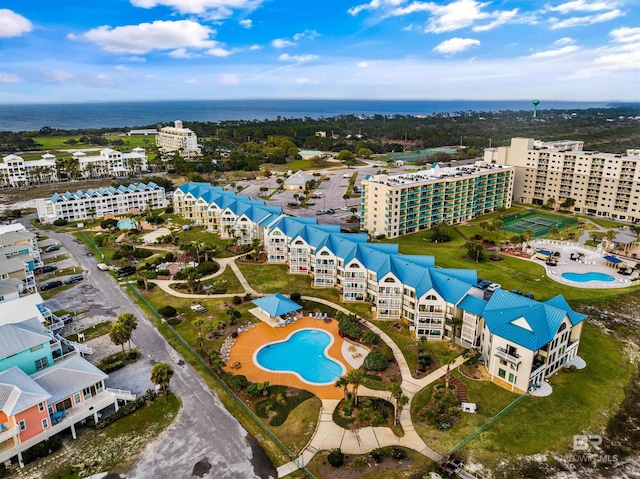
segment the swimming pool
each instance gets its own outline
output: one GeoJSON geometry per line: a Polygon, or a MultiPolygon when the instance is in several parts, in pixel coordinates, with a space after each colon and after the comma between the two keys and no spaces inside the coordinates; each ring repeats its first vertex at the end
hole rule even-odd
{"type": "Polygon", "coordinates": [[[611,282],[615,281],[615,278],[607,274],[598,272],[578,273],[567,272],[562,274],[562,277],[570,281],[583,283],[593,281],[611,282]]]}
{"type": "Polygon", "coordinates": [[[137,222],[133,220],[129,219],[125,219],[125,220],[118,221],[117,226],[121,229],[132,229],[137,228],[137,222]]]}
{"type": "Polygon", "coordinates": [[[328,385],[333,383],[347,371],[344,365],[328,357],[327,352],[334,340],[333,336],[325,331],[314,329],[302,329],[291,334],[286,340],[270,343],[257,350],[254,355],[254,361],[258,367],[271,372],[287,372],[295,375],[304,382],[317,385],[328,385]]]}

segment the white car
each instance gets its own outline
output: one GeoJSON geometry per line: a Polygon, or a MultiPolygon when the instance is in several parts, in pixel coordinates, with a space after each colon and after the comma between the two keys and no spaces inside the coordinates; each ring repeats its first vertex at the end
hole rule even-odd
{"type": "Polygon", "coordinates": [[[487,287],[487,291],[494,292],[499,289],[501,289],[501,285],[497,283],[492,283],[487,287]]]}
{"type": "Polygon", "coordinates": [[[104,263],[99,263],[97,266],[99,270],[104,271],[108,271],[110,269],[109,266],[104,263]]]}

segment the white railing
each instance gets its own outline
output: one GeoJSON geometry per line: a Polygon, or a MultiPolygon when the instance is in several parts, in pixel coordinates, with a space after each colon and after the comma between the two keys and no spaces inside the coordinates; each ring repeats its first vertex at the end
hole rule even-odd
{"type": "Polygon", "coordinates": [[[514,364],[518,364],[521,362],[521,358],[519,356],[515,356],[507,353],[503,348],[496,348],[495,355],[501,358],[514,364]]]}
{"type": "Polygon", "coordinates": [[[117,399],[127,401],[133,401],[136,399],[136,395],[131,392],[132,391],[119,389],[110,388],[106,388],[106,391],[112,393],[117,399]]]}
{"type": "Polygon", "coordinates": [[[64,344],[78,351],[83,354],[92,354],[93,352],[92,348],[88,346],[72,341],[68,340],[68,339],[63,337],[58,334],[55,334],[55,338],[62,342],[64,344]]]}
{"type": "Polygon", "coordinates": [[[14,437],[19,434],[19,430],[18,426],[12,425],[8,423],[4,423],[5,429],[3,429],[0,433],[0,443],[2,443],[14,437]]]}

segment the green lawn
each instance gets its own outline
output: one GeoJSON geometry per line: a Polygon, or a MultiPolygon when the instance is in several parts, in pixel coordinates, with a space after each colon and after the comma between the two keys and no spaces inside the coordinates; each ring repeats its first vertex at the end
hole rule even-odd
{"type": "Polygon", "coordinates": [[[300,404],[294,409],[289,414],[286,421],[280,426],[268,426],[278,438],[280,438],[294,455],[298,455],[304,448],[312,437],[316,427],[318,420],[322,403],[319,398],[314,396],[300,404]]]}
{"type": "MultiPolygon", "coordinates": [[[[112,324],[113,323],[109,321],[105,321],[78,332],[85,333],[85,341],[88,341],[104,335],[109,333],[112,324]]],[[[78,333],[75,333],[66,337],[72,341],[77,341],[78,333]]]]}
{"type": "Polygon", "coordinates": [[[236,255],[235,253],[229,252],[224,249],[231,244],[229,240],[222,240],[219,235],[208,232],[204,227],[193,226],[189,231],[181,231],[178,235],[178,244],[195,242],[198,243],[205,243],[213,245],[216,247],[216,257],[225,258],[231,257],[236,255]]]}
{"type": "Polygon", "coordinates": [[[224,272],[213,278],[202,282],[202,284],[210,284],[214,286],[214,290],[218,286],[227,290],[226,293],[233,293],[244,294],[245,291],[236,275],[233,270],[229,267],[227,267],[224,272]]]}
{"type": "MultiPolygon", "coordinates": [[[[623,397],[623,387],[630,379],[632,367],[620,351],[620,345],[612,336],[603,334],[591,324],[586,324],[582,335],[579,354],[587,363],[587,368],[572,373],[564,369],[552,376],[549,383],[554,387],[552,395],[545,398],[528,397],[484,432],[467,444],[463,450],[471,453],[480,461],[489,467],[501,458],[563,450],[570,447],[573,435],[583,433],[601,434],[609,415],[614,412],[623,397]]],[[[447,433],[418,427],[418,431],[427,442],[432,438],[434,447],[438,452],[445,453],[518,396],[489,382],[477,382],[458,376],[467,386],[470,401],[479,403],[479,414],[475,416],[463,414],[463,420],[447,433]]],[[[424,402],[426,391],[418,394],[414,400],[414,407],[424,402]]]]}

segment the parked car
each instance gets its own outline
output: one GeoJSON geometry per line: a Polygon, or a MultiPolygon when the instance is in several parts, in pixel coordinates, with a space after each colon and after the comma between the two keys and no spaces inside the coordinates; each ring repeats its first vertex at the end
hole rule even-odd
{"type": "Polygon", "coordinates": [[[132,266],[127,266],[117,270],[117,275],[120,279],[120,277],[125,277],[136,273],[136,268],[132,266]]]}
{"type": "Polygon", "coordinates": [[[317,212],[316,210],[316,215],[323,215],[328,214],[328,211],[326,210],[318,210],[317,212]]]}
{"type": "Polygon", "coordinates": [[[497,283],[492,283],[485,289],[490,292],[494,292],[499,289],[501,289],[501,285],[497,283]]]}
{"type": "Polygon", "coordinates": [[[41,272],[43,273],[47,273],[55,271],[58,269],[57,266],[53,265],[45,265],[41,268],[41,272]]]}
{"type": "Polygon", "coordinates": [[[48,246],[44,251],[47,253],[50,252],[57,251],[60,249],[59,245],[56,244],[48,246]]]}
{"type": "Polygon", "coordinates": [[[41,291],[45,291],[56,288],[62,286],[63,282],[58,280],[54,281],[51,281],[46,283],[41,286],[41,291]]]}
{"type": "Polygon", "coordinates": [[[515,294],[518,295],[522,295],[522,292],[520,290],[514,289],[512,290],[510,290],[510,292],[515,294]]]}
{"type": "Polygon", "coordinates": [[[485,289],[492,284],[492,282],[487,280],[483,280],[478,283],[478,287],[484,290],[485,289]]]}
{"type": "Polygon", "coordinates": [[[109,266],[107,264],[103,263],[99,263],[97,266],[98,269],[102,271],[107,271],[109,270],[109,266]]]}
{"type": "Polygon", "coordinates": [[[523,295],[525,297],[529,299],[534,299],[534,294],[532,293],[527,293],[523,295]]]}
{"type": "Polygon", "coordinates": [[[295,207],[299,206],[299,203],[295,202],[290,202],[286,205],[290,207],[295,207]]]}
{"type": "Polygon", "coordinates": [[[323,179],[326,181],[330,181],[330,177],[328,176],[323,179]]]}
{"type": "Polygon", "coordinates": [[[81,274],[75,274],[71,276],[64,280],[64,284],[72,284],[83,280],[84,278],[85,277],[81,274]]]}

